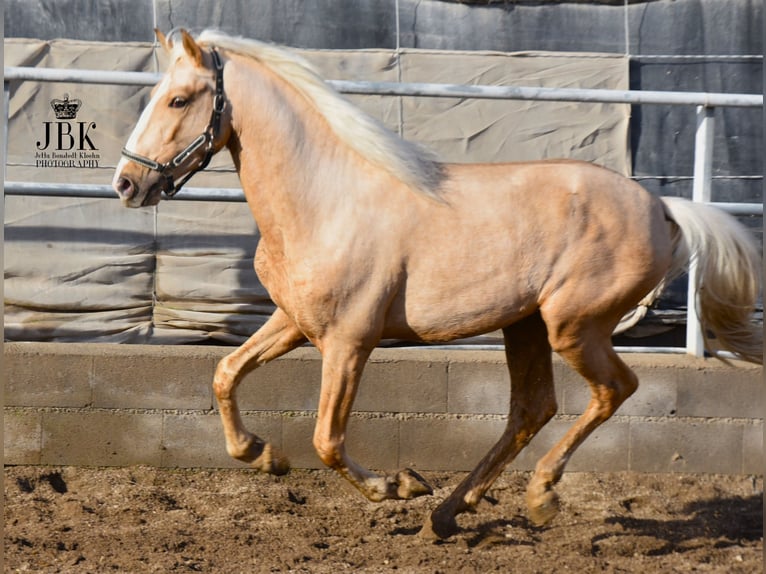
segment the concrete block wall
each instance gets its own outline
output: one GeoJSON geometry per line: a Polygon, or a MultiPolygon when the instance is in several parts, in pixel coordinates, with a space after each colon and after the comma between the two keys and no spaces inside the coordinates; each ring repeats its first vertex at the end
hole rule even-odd
{"type": "MultiPolygon", "coordinates": [[[[116,466],[144,464],[160,467],[240,467],[226,453],[211,383],[216,363],[231,347],[28,343],[5,343],[5,464],[116,466]]],[[[574,454],[567,469],[575,471],[699,472],[707,473],[756,474],[763,471],[763,369],[742,363],[729,367],[717,361],[696,359],[681,355],[623,355],[624,360],[636,371],[641,382],[638,392],[574,454]]],[[[503,352],[421,349],[376,349],[366,368],[348,433],[349,453],[369,468],[391,470],[410,465],[419,470],[470,470],[503,432],[510,396],[503,352]]],[[[248,428],[282,448],[296,468],[321,468],[311,443],[319,392],[321,360],[316,349],[304,347],[255,371],[244,380],[238,394],[248,428]]],[[[586,406],[589,395],[586,384],[561,361],[555,360],[558,413],[509,468],[528,470],[564,433],[586,406]]]]}

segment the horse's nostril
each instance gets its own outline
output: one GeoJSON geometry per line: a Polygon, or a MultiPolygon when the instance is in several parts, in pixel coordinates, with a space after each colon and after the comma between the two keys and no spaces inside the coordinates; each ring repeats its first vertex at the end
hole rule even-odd
{"type": "Polygon", "coordinates": [[[125,177],[121,177],[115,182],[114,187],[119,196],[125,199],[130,199],[135,193],[135,187],[132,182],[132,181],[125,177]]]}

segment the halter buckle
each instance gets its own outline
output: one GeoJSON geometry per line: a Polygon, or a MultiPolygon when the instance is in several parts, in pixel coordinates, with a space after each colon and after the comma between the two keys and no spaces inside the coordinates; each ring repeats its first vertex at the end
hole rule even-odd
{"type": "Polygon", "coordinates": [[[222,92],[216,92],[213,103],[213,112],[220,114],[224,111],[225,107],[225,98],[222,92]]]}

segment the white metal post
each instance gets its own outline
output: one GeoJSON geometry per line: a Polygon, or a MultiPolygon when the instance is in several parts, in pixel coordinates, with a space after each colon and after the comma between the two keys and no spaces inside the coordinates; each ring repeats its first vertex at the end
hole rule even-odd
{"type": "MultiPolygon", "coordinates": [[[[711,202],[712,167],[714,126],[714,107],[699,105],[696,110],[696,126],[692,201],[697,202],[711,202]]],[[[697,312],[697,299],[695,287],[698,271],[694,256],[690,262],[688,277],[686,347],[687,353],[699,357],[704,356],[704,342],[702,329],[697,312]]]]}
{"type": "Polygon", "coordinates": [[[5,181],[5,176],[8,150],[7,147],[8,143],[9,125],[10,92],[10,84],[8,81],[4,81],[4,139],[2,143],[3,153],[3,166],[2,171],[3,181],[5,181]]]}
{"type": "MultiPolygon", "coordinates": [[[[10,83],[4,80],[4,135],[3,140],[0,144],[2,151],[3,162],[2,166],[3,192],[2,203],[0,203],[0,218],[5,224],[5,200],[4,191],[6,176],[8,153],[9,116],[10,104],[10,83]]],[[[4,390],[0,388],[0,400],[4,400],[4,390]]],[[[4,336],[4,326],[0,326],[0,335],[4,336]]],[[[0,242],[4,247],[4,243],[1,239],[0,242]]],[[[2,255],[0,255],[0,260],[2,259],[2,255]]],[[[4,303],[3,308],[4,311],[4,303]]]]}

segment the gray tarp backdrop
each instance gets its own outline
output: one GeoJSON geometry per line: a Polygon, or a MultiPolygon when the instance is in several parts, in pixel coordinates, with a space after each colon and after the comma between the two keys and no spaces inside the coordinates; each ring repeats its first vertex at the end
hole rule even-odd
{"type": "MultiPolygon", "coordinates": [[[[206,340],[237,341],[253,332],[273,309],[251,266],[258,233],[247,205],[215,202],[163,202],[155,208],[127,211],[115,200],[11,197],[6,199],[6,336],[15,339],[183,342],[206,340]]],[[[628,106],[417,98],[355,97],[354,101],[409,139],[420,141],[450,161],[507,161],[545,157],[580,157],[627,174],[628,106]]],[[[125,140],[146,100],[148,89],[29,82],[19,85],[11,92],[8,179],[26,181],[109,182],[125,140]],[[39,148],[60,135],[45,135],[56,124],[52,101],[81,101],[76,120],[69,121],[63,140],[86,149],[84,165],[78,152],[43,152],[39,148]],[[90,126],[88,141],[80,141],[79,124],[90,126]],[[91,156],[98,156],[98,167],[89,163],[91,156]]],[[[391,66],[392,53],[380,51],[300,51],[329,78],[418,81],[455,81],[462,83],[600,87],[627,88],[627,60],[620,55],[531,53],[521,54],[409,51],[399,54],[398,66],[391,66]]],[[[6,40],[6,64],[23,65],[31,61],[47,67],[153,70],[153,47],[148,44],[113,44],[73,41],[6,40]]],[[[213,173],[195,176],[194,185],[237,187],[238,181],[225,151],[217,156],[213,173]]]]}
{"type": "MultiPolygon", "coordinates": [[[[630,3],[628,7],[601,2],[512,2],[476,5],[430,0],[199,1],[67,0],[34,3],[11,0],[5,3],[5,64],[76,68],[161,71],[164,63],[151,44],[153,27],[217,27],[231,33],[297,46],[330,79],[346,79],[758,93],[762,85],[762,51],[760,0],[663,0],[630,3]],[[678,59],[676,55],[725,55],[721,58],[678,59]]],[[[87,340],[137,342],[239,342],[261,324],[273,307],[251,268],[258,233],[245,204],[164,202],[154,209],[126,210],[115,200],[8,197],[5,208],[6,337],[15,340],[87,340]]],[[[591,105],[350,96],[351,100],[406,137],[426,144],[448,161],[498,161],[553,157],[576,157],[600,163],[637,178],[655,194],[689,195],[695,120],[693,107],[591,105]]],[[[11,85],[8,180],[108,183],[121,148],[149,94],[147,88],[28,83],[11,85]],[[49,102],[66,96],[82,101],[71,134],[62,134],[63,141],[83,144],[92,163],[79,167],[36,167],[47,123],[57,121],[49,102]],[[77,122],[97,125],[81,135],[77,122]]],[[[717,110],[713,196],[718,201],[762,201],[762,110],[717,110]]],[[[196,175],[192,186],[237,187],[228,155],[221,153],[208,173],[196,175]]]]}

